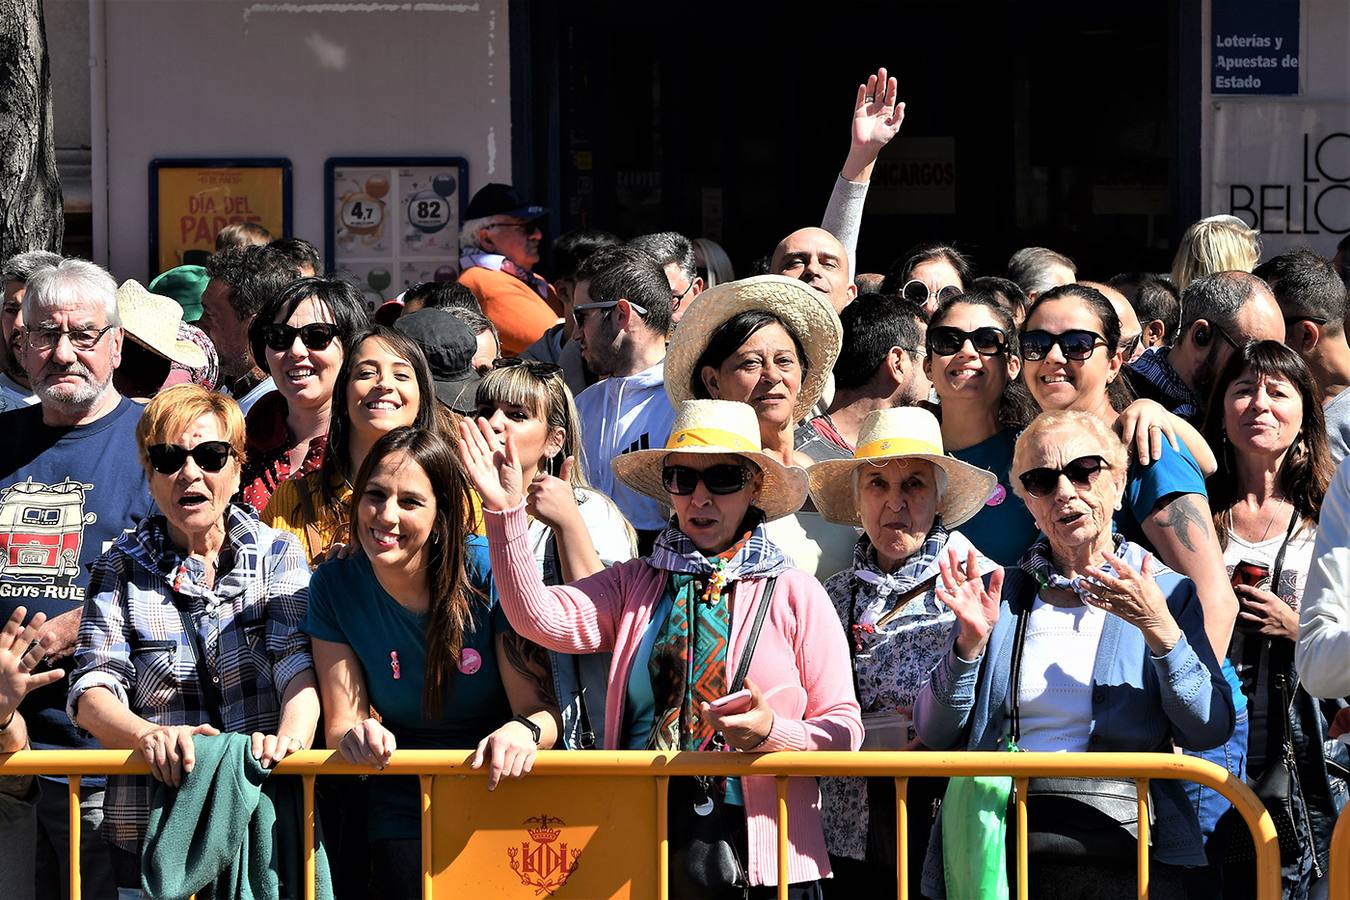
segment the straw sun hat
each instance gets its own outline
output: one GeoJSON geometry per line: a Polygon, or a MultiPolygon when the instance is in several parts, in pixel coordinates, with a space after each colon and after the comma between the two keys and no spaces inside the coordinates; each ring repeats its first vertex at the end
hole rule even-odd
{"type": "Polygon", "coordinates": [[[873,411],[864,419],[853,459],[819,461],[809,469],[810,492],[817,508],[826,520],[840,524],[860,525],[859,509],[854,492],[853,472],[865,464],[881,465],[893,459],[918,459],[930,461],[946,473],[946,486],[937,509],[948,529],[966,522],[983,507],[998,482],[993,473],[945,455],[938,420],[930,413],[919,408],[905,407],[873,411]]]}
{"type": "Polygon", "coordinates": [[[809,364],[794,409],[794,422],[805,418],[820,398],[842,346],[842,323],[827,298],[798,280],[776,275],[766,275],[720,284],[702,293],[692,301],[674,330],[664,363],[664,378],[667,394],[674,407],[692,398],[691,381],[696,363],[707,347],[713,334],[721,325],[742,312],[757,310],[775,314],[801,343],[809,364]]]}
{"type": "Polygon", "coordinates": [[[179,326],[183,319],[183,308],[174,299],[152,293],[135,280],[128,279],[117,289],[116,298],[118,313],[125,335],[154,353],[190,369],[199,369],[206,365],[207,357],[202,348],[191,341],[179,338],[179,326]]]}
{"type": "Polygon", "coordinates": [[[673,452],[700,454],[735,454],[751,461],[763,472],[763,484],[753,505],[764,513],[767,521],[791,514],[801,507],[807,495],[807,479],[804,470],[784,465],[762,451],[758,421],[753,409],[744,403],[718,400],[687,400],[678,407],[666,447],[628,452],[615,457],[611,463],[615,476],[628,487],[669,506],[670,495],[663,485],[662,470],[666,457],[673,452]]]}

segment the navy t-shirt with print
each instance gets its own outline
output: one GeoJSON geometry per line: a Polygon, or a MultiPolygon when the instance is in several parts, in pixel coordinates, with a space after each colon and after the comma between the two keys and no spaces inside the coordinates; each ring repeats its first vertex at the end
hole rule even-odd
{"type": "MultiPolygon", "coordinates": [[[[399,749],[469,749],[513,717],[497,662],[494,637],[510,630],[491,581],[486,539],[472,535],[467,542],[466,572],[471,583],[487,596],[488,602],[473,602],[473,629],[464,636],[459,664],[443,695],[441,716],[431,720],[422,711],[423,676],[426,659],[426,616],[411,613],[390,596],[377,581],[368,557],[361,553],[322,564],[310,581],[308,609],[300,628],[314,638],[351,647],[362,666],[371,704],[380,713],[382,724],[394,734],[399,749]],[[397,654],[398,669],[395,673],[392,654],[397,654]]],[[[414,839],[421,834],[416,778],[387,776],[372,782],[369,830],[372,839],[414,839]]]]}
{"type": "MultiPolygon", "coordinates": [[[[6,620],[18,605],[53,616],[83,607],[90,565],[121,533],[131,530],[153,510],[146,474],[141,464],[135,434],[144,407],[124,397],[113,411],[90,424],[76,427],[55,427],[44,424],[40,405],[0,414],[0,579],[0,613],[6,620]]],[[[21,706],[35,749],[99,747],[96,741],[78,730],[65,713],[65,695],[69,685],[65,680],[31,693],[21,706]]],[[[68,658],[60,666],[69,674],[74,658],[68,658]]]]}

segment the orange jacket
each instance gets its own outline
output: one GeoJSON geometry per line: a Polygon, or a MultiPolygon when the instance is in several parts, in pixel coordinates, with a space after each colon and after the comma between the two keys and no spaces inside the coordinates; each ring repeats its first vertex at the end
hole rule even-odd
{"type": "Polygon", "coordinates": [[[462,273],[459,280],[477,296],[484,313],[498,329],[502,356],[516,356],[533,344],[551,327],[559,321],[559,315],[555,308],[559,305],[553,287],[549,288],[549,301],[545,300],[529,285],[507,272],[473,266],[462,273]]]}

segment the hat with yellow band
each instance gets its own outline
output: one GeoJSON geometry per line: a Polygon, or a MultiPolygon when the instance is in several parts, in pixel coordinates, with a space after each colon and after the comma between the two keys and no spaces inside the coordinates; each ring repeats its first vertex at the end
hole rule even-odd
{"type": "Polygon", "coordinates": [[[865,418],[860,428],[859,441],[852,459],[819,461],[808,470],[811,497],[825,520],[841,524],[860,525],[859,508],[854,492],[854,472],[863,465],[879,466],[896,459],[928,460],[945,474],[945,485],[937,509],[946,527],[952,528],[970,519],[983,507],[997,484],[997,477],[990,472],[945,455],[938,420],[930,413],[918,407],[875,410],[865,418]]]}
{"type": "Polygon", "coordinates": [[[804,469],[784,465],[762,450],[758,420],[753,409],[745,403],[717,400],[688,400],[679,404],[666,447],[627,452],[610,461],[616,477],[631,489],[669,506],[670,496],[663,483],[662,470],[667,456],[673,453],[708,454],[733,454],[749,460],[763,473],[763,481],[753,505],[764,513],[766,520],[773,520],[793,513],[801,507],[807,495],[807,479],[804,469]]]}

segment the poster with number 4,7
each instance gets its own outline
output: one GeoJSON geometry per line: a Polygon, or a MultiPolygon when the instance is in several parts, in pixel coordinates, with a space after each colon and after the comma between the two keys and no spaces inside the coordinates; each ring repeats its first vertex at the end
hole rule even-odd
{"type": "Polygon", "coordinates": [[[330,158],[326,164],[326,254],[330,273],[350,279],[360,287],[371,310],[415,284],[428,281],[452,281],[458,279],[459,231],[468,197],[466,160],[456,157],[411,157],[403,158],[330,158]]]}

